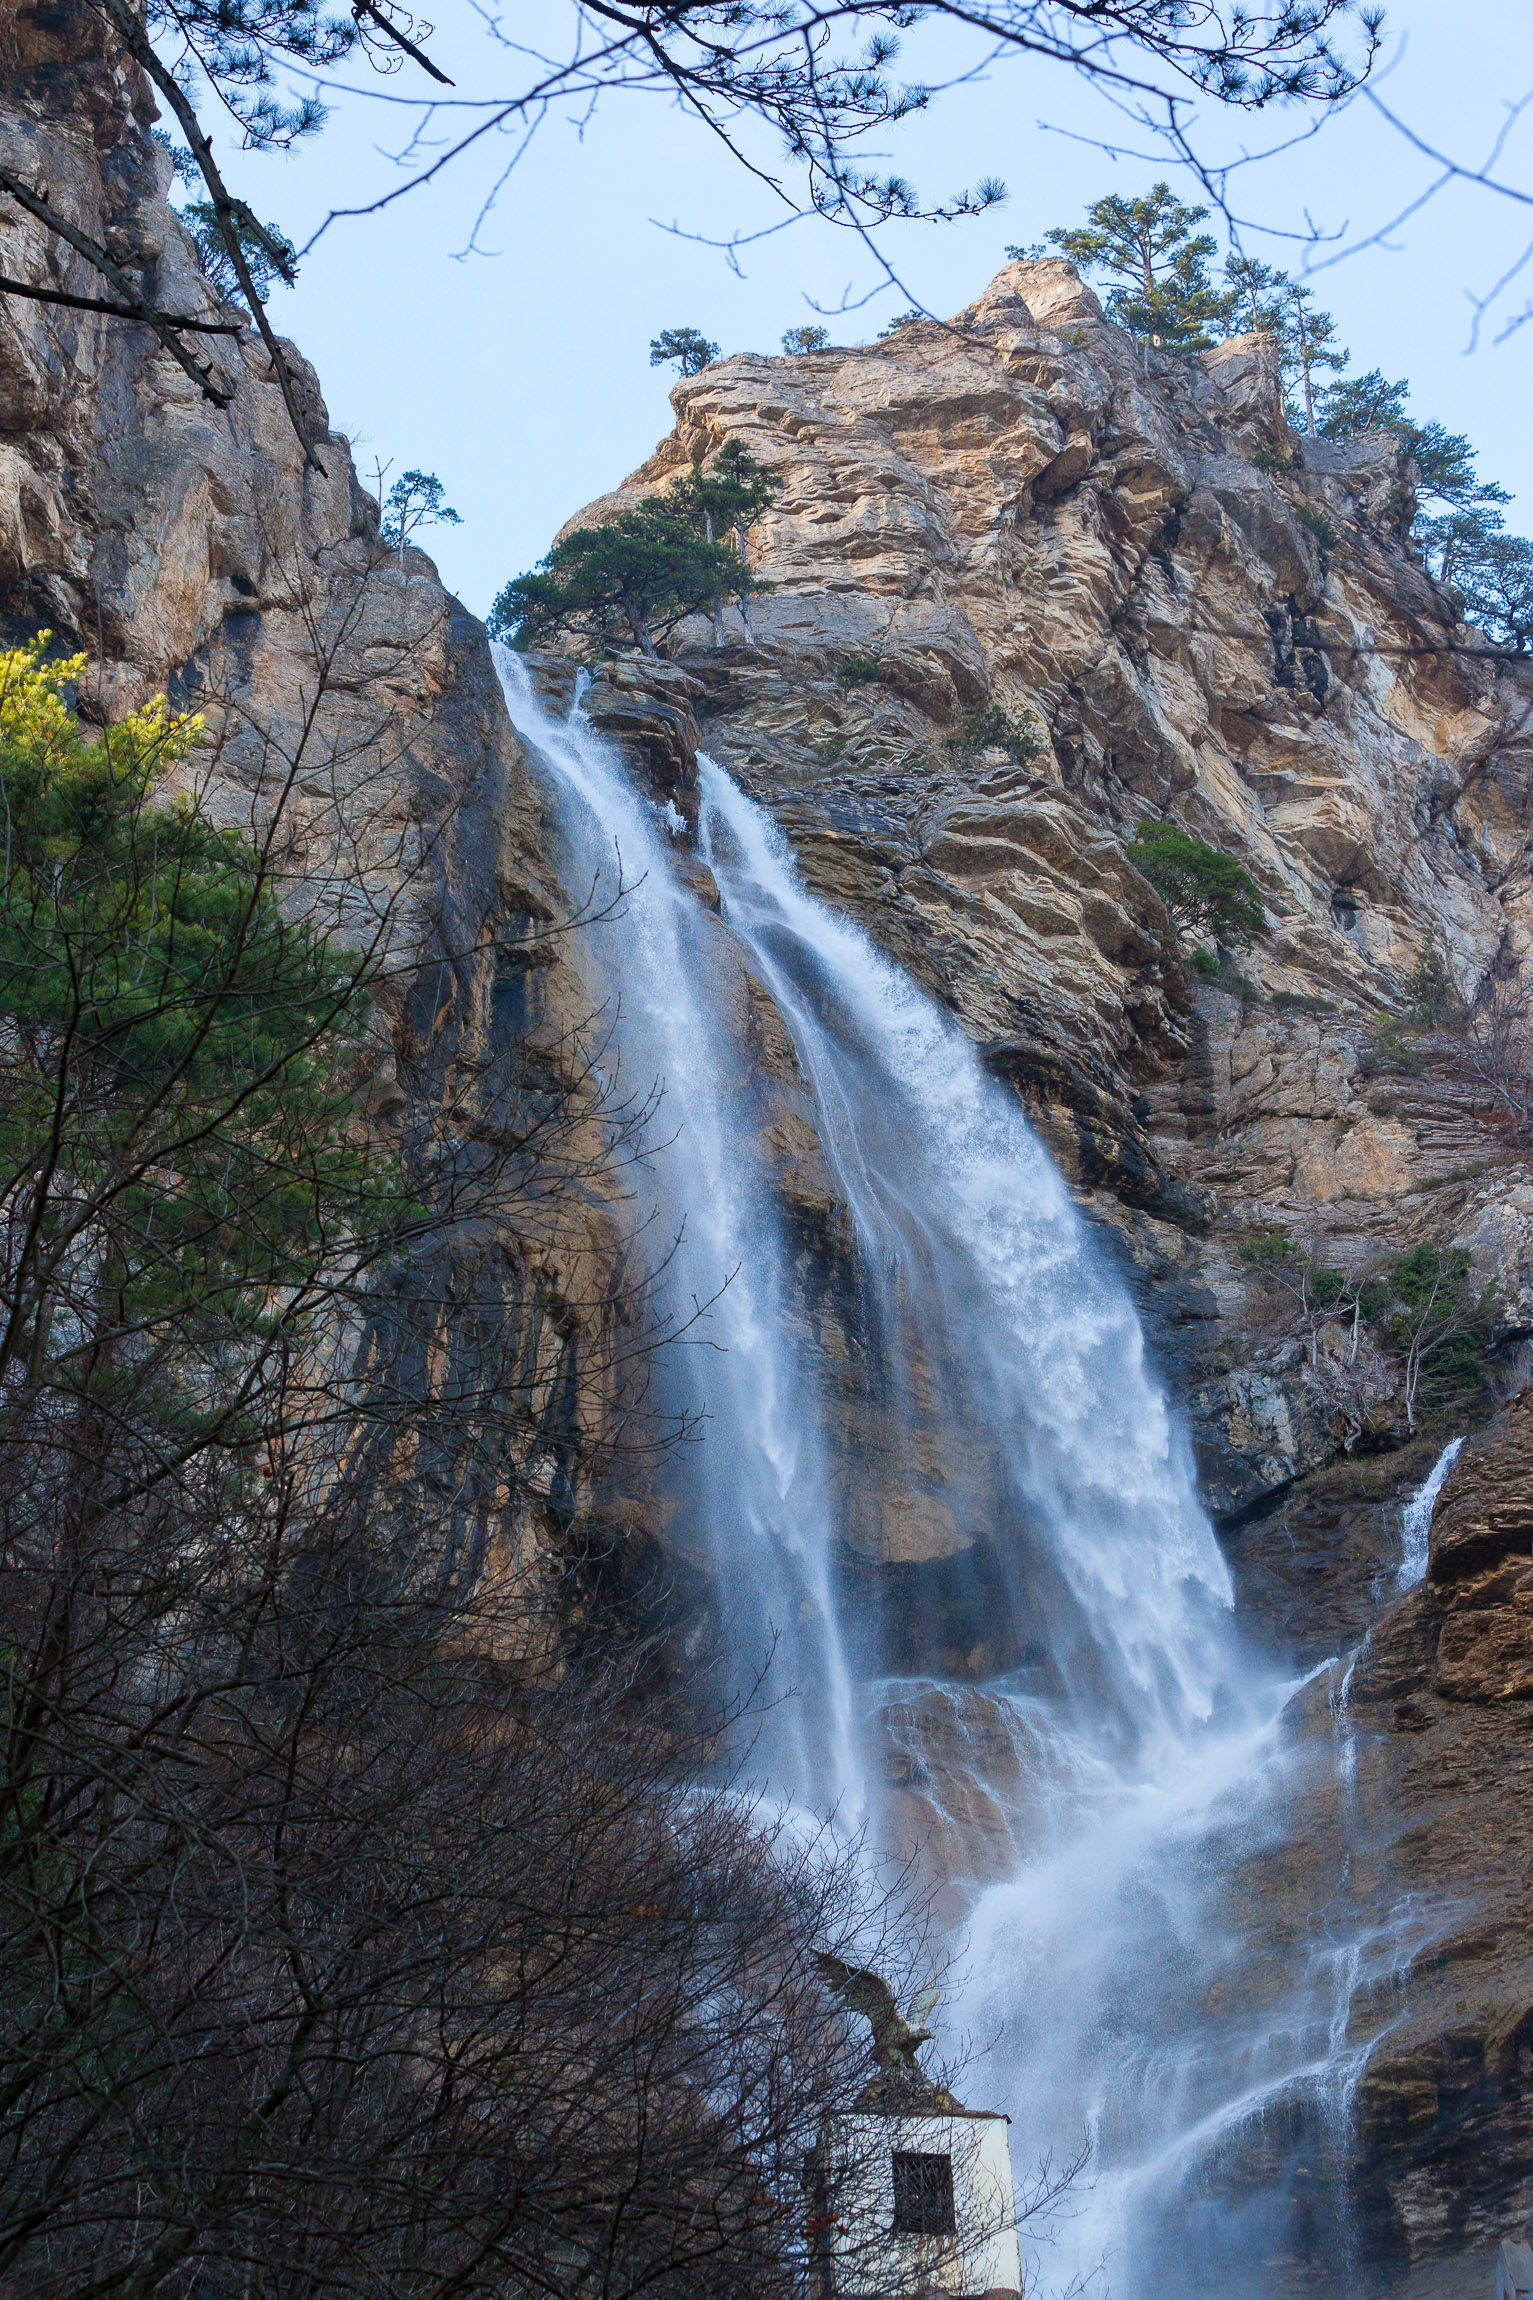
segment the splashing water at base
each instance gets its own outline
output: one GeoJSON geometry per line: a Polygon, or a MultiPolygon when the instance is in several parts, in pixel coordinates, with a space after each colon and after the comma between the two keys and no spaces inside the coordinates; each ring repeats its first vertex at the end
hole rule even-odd
{"type": "Polygon", "coordinates": [[[1251,2227],[1270,2250],[1285,2210],[1292,2160],[1271,2136],[1307,2087],[1321,2139],[1345,2108],[1360,2056],[1350,2039],[1353,2004],[1402,1968],[1422,1930],[1411,1910],[1370,1927],[1349,1908],[1341,1862],[1334,1896],[1297,1949],[1260,1948],[1282,1967],[1256,1996],[1243,1983],[1251,1927],[1231,1913],[1230,1878],[1272,1859],[1294,1797],[1332,1757],[1328,1732],[1293,1737],[1283,1719],[1296,1687],[1246,1658],[1232,1630],[1230,1580],[1196,1493],[1189,1449],[1149,1368],[1130,1299],[1009,1092],[989,1077],[963,1033],[851,924],[807,891],[778,828],[711,761],[699,760],[701,850],[722,896],[724,927],[672,876],[673,829],[578,714],[556,724],[536,705],[522,664],[501,659],[509,704],[558,788],[574,883],[614,889],[618,848],[631,892],[586,938],[593,983],[621,1001],[617,1032],[629,1084],[663,1079],[666,1098],[644,1169],[667,1236],[685,1225],[669,1284],[706,1300],[739,1268],[708,1316],[717,1351],[692,1353],[685,1375],[711,1419],[679,1482],[680,1537],[709,1552],[725,1609],[748,1652],[774,1630],[794,1729],[770,1747],[778,1779],[805,1803],[859,1809],[871,1778],[903,1781],[873,1808],[874,1833],[918,1842],[957,1883],[969,1917],[968,1986],[949,2023],[995,2043],[971,2081],[1011,2114],[1017,2169],[1093,2137],[1095,2169],[1054,2232],[1043,2281],[1063,2290],[1073,2276],[1126,2300],[1281,2290],[1240,2267],[1251,2227]],[[787,1022],[835,1189],[856,1232],[865,1402],[878,1409],[879,1458],[858,1451],[813,1347],[729,1007],[742,1003],[740,960],[787,1022]],[[889,1556],[889,1527],[911,1503],[951,1604],[962,1570],[1004,1658],[984,1686],[890,1674],[890,1623],[840,1575],[844,1555],[889,1556]]]}
{"type": "Polygon", "coordinates": [[[1402,1513],[1402,1556],[1396,1577],[1398,1590],[1405,1591],[1415,1586],[1425,1577],[1428,1561],[1430,1526],[1437,1499],[1465,1441],[1461,1435],[1446,1443],[1428,1476],[1409,1498],[1402,1513]]]}

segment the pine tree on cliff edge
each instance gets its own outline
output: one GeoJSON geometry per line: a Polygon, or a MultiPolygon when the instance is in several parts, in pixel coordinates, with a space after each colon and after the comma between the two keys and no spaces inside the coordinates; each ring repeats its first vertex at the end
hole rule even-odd
{"type": "Polygon", "coordinates": [[[1142,342],[1147,364],[1150,344],[1187,352],[1208,348],[1226,321],[1233,298],[1215,287],[1207,269],[1218,248],[1213,236],[1195,231],[1209,211],[1179,202],[1166,182],[1157,182],[1146,196],[1129,200],[1115,193],[1093,203],[1084,228],[1050,230],[1047,240],[1084,270],[1099,270],[1116,282],[1106,301],[1109,315],[1142,342]]]}
{"type": "Polygon", "coordinates": [[[508,581],[493,603],[487,626],[493,637],[520,645],[572,635],[604,643],[625,625],[635,646],[649,658],[657,655],[656,641],[690,614],[710,611],[718,599],[760,588],[730,546],[710,540],[686,482],[598,526],[579,529],[557,541],[535,570],[508,581]]]}
{"type": "MultiPolygon", "coordinates": [[[[757,462],[739,440],[728,440],[718,454],[710,470],[695,472],[672,491],[678,500],[688,504],[701,522],[706,540],[711,547],[726,531],[733,531],[737,558],[727,590],[737,600],[750,644],[756,641],[750,604],[752,593],[766,587],[750,578],[747,554],[747,533],[781,492],[781,481],[757,462]]],[[[719,591],[712,602],[715,647],[724,644],[723,615],[725,591],[719,591]]]]}

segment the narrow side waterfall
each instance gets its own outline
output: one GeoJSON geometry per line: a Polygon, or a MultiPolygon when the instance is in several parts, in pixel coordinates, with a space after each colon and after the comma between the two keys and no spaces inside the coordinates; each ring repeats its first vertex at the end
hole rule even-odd
{"type": "Polygon", "coordinates": [[[628,1092],[664,1087],[642,1164],[636,1215],[675,1256],[662,1276],[677,1302],[709,1305],[667,1377],[708,1422],[676,1471],[672,1540],[706,1557],[744,1662],[777,1645],[763,1765],[801,1803],[867,1816],[872,1841],[918,1850],[947,1878],[966,1936],[966,1987],[947,2024],[986,2047],[968,2082],[976,2103],[1009,2111],[1018,2174],[1091,2138],[1093,2166],[1052,2227],[1023,2232],[1032,2294],[1078,2290],[1120,2300],[1265,2299],[1290,2288],[1269,2278],[1306,2150],[1345,2154],[1345,2108],[1359,2059],[1351,2024],[1357,1991],[1384,1986],[1414,1946],[1410,1920],[1368,1929],[1349,1908],[1343,1861],[1322,1919],[1306,1935],[1232,1905],[1231,1879],[1275,1853],[1297,1773],[1333,1762],[1323,1684],[1307,1740],[1281,1723],[1297,1688],[1249,1660],[1233,1632],[1231,1581],[1196,1493],[1190,1451],[1150,1366],[1130,1297],[1009,1092],[989,1077],[964,1034],[855,927],[806,890],[780,830],[712,762],[701,760],[698,849],[720,893],[722,920],[692,891],[665,818],[576,710],[562,723],[540,708],[518,658],[499,657],[511,713],[558,791],[573,893],[616,903],[583,937],[593,995],[606,1005],[628,1092]],[[859,1354],[851,1369],[818,1351],[762,1134],[740,1015],[764,991],[789,1031],[857,1266],[859,1354]],[[897,1665],[899,1637],[847,1560],[881,1546],[916,1577],[938,1559],[945,1604],[970,1572],[969,1612],[994,1625],[995,1667],[915,1674],[897,1665]]]}
{"type": "Polygon", "coordinates": [[[1428,1562],[1430,1526],[1436,1502],[1464,1443],[1461,1436],[1449,1441],[1444,1447],[1428,1476],[1406,1502],[1402,1515],[1402,1555],[1397,1574],[1397,1587],[1403,1591],[1415,1586],[1424,1578],[1428,1562]]]}

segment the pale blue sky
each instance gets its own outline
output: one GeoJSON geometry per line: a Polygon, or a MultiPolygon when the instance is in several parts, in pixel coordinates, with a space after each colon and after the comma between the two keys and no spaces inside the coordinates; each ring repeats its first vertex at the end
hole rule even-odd
{"type": "MultiPolygon", "coordinates": [[[[456,259],[507,146],[501,143],[375,219],[335,227],[305,263],[297,289],[277,292],[273,315],[318,367],[334,421],[356,437],[358,459],[435,469],[465,524],[420,538],[471,607],[483,613],[500,582],[533,563],[568,514],[624,476],[669,428],[668,372],[649,368],[648,340],[664,325],[696,325],[728,350],[776,351],[783,329],[875,284],[870,258],[833,226],[806,222],[745,252],[738,278],[721,254],[656,228],[670,223],[717,236],[775,220],[765,198],[701,130],[652,97],[617,98],[583,128],[551,118],[506,185],[479,237],[496,254],[456,259]]],[[[1331,264],[1313,281],[1360,367],[1411,377],[1414,411],[1465,431],[1482,450],[1481,469],[1522,496],[1511,523],[1533,525],[1533,442],[1526,404],[1533,326],[1494,340],[1533,292],[1533,258],[1470,353],[1471,293],[1485,292],[1533,239],[1533,207],[1458,183],[1377,244],[1331,264]]],[[[1004,61],[977,83],[951,89],[901,131],[888,156],[929,197],[993,172],[1011,188],[1007,206],[956,226],[891,225],[884,244],[915,295],[940,314],[958,309],[993,275],[1007,242],[1029,243],[1109,189],[1137,192],[1168,168],[1145,158],[1112,158],[1085,139],[1137,141],[1101,98],[1032,64],[1004,61]]],[[[1391,12],[1380,95],[1414,132],[1467,165],[1481,166],[1511,102],[1533,90],[1533,11],[1513,0],[1404,0],[1391,12]]],[[[1431,184],[1438,171],[1365,102],[1355,102],[1311,140],[1244,173],[1235,201],[1275,234],[1316,224],[1350,242],[1377,231],[1431,184]]],[[[239,160],[240,189],[300,242],[330,206],[388,186],[411,114],[347,99],[321,138],[289,157],[239,160]]],[[[454,3],[431,45],[468,94],[486,91],[493,56],[469,8],[454,3]]],[[[1216,157],[1281,136],[1282,121],[1216,117],[1209,108],[1201,142],[1216,157]]],[[[1533,188],[1533,105],[1510,133],[1497,173],[1514,186],[1533,188]]],[[[836,341],[868,341],[903,301],[892,292],[829,326],[836,341]]],[[[971,60],[928,28],[909,61],[929,79],[971,60]]],[[[1300,270],[1303,253],[1253,230],[1249,249],[1300,270]]],[[[409,66],[383,87],[396,98],[420,85],[409,66]]]]}

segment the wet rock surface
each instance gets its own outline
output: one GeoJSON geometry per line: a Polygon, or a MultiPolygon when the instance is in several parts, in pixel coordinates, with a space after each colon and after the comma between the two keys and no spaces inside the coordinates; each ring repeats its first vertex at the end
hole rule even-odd
{"type": "MultiPolygon", "coordinates": [[[[1346,2042],[1366,2050],[1350,2105],[1346,2162],[1318,2129],[1309,2134],[1309,2166],[1337,2226],[1351,2228],[1362,2289],[1467,2299],[1491,2289],[1497,2245],[1533,2215],[1533,1598],[1533,1399],[1526,1393],[1464,1446],[1433,1513],[1427,1579],[1383,1607],[1347,1676],[1335,1669],[1300,1702],[1295,1729],[1341,1717],[1345,1762],[1314,1764],[1280,1863],[1244,1879],[1247,1894],[1268,1894],[1277,1922],[1313,1933],[1328,1894],[1373,1916],[1376,1977],[1353,1988],[1346,2042]]],[[[1351,2290],[1344,2278],[1316,2273],[1304,2290],[1351,2290]]]]}

